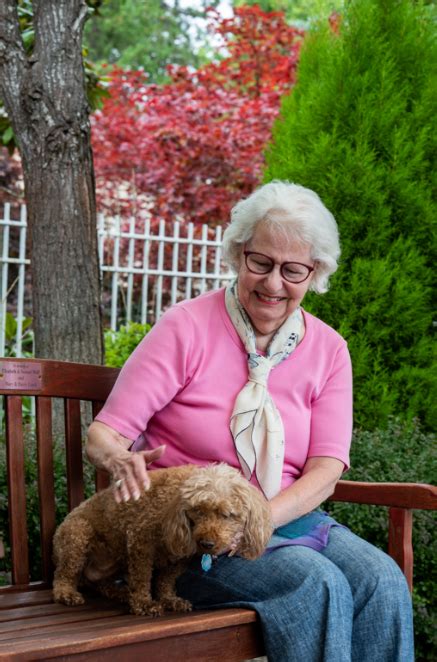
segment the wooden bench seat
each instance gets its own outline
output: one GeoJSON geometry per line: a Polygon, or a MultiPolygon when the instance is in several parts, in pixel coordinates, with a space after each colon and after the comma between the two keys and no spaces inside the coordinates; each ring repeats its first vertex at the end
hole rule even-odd
{"type": "MultiPolygon", "coordinates": [[[[12,585],[0,588],[0,660],[125,660],[146,659],[151,662],[165,660],[229,662],[263,655],[263,643],[255,612],[243,609],[200,611],[182,615],[169,614],[157,619],[130,615],[124,606],[91,595],[84,606],[71,608],[53,603],[50,589],[53,572],[51,556],[56,510],[53,464],[52,398],[61,398],[64,402],[64,417],[68,504],[70,510],[84,499],[82,448],[81,401],[91,401],[94,416],[107,397],[118,373],[116,369],[46,360],[0,359],[0,394],[5,396],[5,431],[7,450],[8,493],[12,585]],[[38,581],[29,582],[29,555],[26,519],[26,488],[24,470],[25,426],[23,422],[22,397],[35,396],[38,478],[42,559],[41,575],[38,581]]],[[[403,570],[411,588],[412,584],[413,553],[411,538],[413,509],[437,509],[437,488],[428,485],[408,484],[370,484],[340,481],[332,498],[336,500],[388,506],[390,520],[388,550],[403,570]]],[[[96,478],[97,490],[107,485],[108,476],[98,472],[96,478]]]]}
{"type": "Polygon", "coordinates": [[[262,654],[262,643],[256,623],[256,615],[253,611],[238,609],[198,612],[182,616],[169,614],[157,619],[130,615],[125,608],[98,598],[89,598],[85,606],[72,608],[52,603],[50,590],[23,592],[16,596],[4,595],[0,597],[0,660],[57,660],[62,659],[131,661],[146,653],[146,659],[159,661],[180,660],[187,662],[202,660],[239,660],[262,654]]]}

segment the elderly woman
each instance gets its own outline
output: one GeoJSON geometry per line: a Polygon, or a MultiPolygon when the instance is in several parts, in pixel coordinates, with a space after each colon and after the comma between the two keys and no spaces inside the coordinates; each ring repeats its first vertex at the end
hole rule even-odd
{"type": "Polygon", "coordinates": [[[259,614],[269,662],[350,662],[411,662],[413,657],[411,602],[406,584],[396,564],[389,557],[319,511],[318,506],[330,495],[348,464],[352,425],[352,376],[347,344],[338,333],[301,307],[306,291],[325,292],[340,254],[336,222],[314,191],[292,184],[277,181],[263,186],[233,208],[231,223],[224,235],[224,256],[238,276],[228,287],[173,306],[161,319],[128,359],[106,404],[90,428],[87,450],[91,461],[113,474],[116,500],[138,499],[141,491],[149,486],[147,469],[193,463],[225,462],[240,469],[268,498],[275,532],[268,552],[254,562],[222,554],[207,572],[196,559],[179,581],[178,590],[198,607],[241,606],[254,608],[259,614]]]}

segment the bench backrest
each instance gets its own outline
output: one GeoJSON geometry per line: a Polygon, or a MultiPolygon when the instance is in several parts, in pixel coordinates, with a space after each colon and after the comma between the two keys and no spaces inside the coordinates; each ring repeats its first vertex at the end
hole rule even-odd
{"type": "MultiPolygon", "coordinates": [[[[91,402],[90,420],[95,416],[106,399],[120,370],[106,367],[62,362],[50,360],[0,358],[0,395],[4,395],[3,415],[4,419],[0,436],[5,441],[7,462],[11,573],[12,586],[22,589],[29,585],[29,562],[28,533],[26,519],[25,441],[31,424],[28,415],[22,414],[26,396],[34,396],[34,431],[37,449],[37,480],[38,486],[42,565],[39,586],[43,588],[50,585],[53,571],[52,560],[52,540],[56,524],[56,507],[53,450],[53,412],[60,411],[61,407],[53,408],[53,400],[59,398],[62,402],[66,463],[68,506],[69,511],[84,499],[83,463],[82,456],[84,426],[81,420],[82,402],[91,402]]],[[[101,472],[96,472],[96,486],[98,490],[107,484],[109,478],[101,472]]]]}

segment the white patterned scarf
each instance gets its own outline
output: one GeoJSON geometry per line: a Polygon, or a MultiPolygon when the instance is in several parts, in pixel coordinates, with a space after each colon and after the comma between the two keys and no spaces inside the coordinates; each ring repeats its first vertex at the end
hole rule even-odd
{"type": "Polygon", "coordinates": [[[294,351],[302,334],[303,318],[301,308],[296,309],[278,329],[267,347],[266,356],[257,353],[255,333],[248,316],[238,299],[237,279],[228,285],[225,292],[225,301],[228,314],[248,353],[248,382],[237,396],[231,417],[230,426],[238,458],[245,476],[249,481],[255,471],[258,482],[266,497],[270,499],[279,493],[281,485],[285,445],[284,429],[281,417],[268,391],[267,382],[271,370],[285,359],[294,351]]]}

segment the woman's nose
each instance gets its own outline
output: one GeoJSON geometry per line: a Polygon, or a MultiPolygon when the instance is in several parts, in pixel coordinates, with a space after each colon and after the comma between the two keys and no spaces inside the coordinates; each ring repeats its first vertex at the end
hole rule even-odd
{"type": "Polygon", "coordinates": [[[276,265],[267,275],[266,273],[263,283],[265,288],[269,290],[269,292],[274,293],[282,289],[283,285],[283,280],[280,271],[280,266],[276,265]]]}

